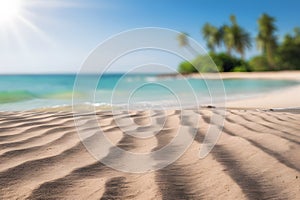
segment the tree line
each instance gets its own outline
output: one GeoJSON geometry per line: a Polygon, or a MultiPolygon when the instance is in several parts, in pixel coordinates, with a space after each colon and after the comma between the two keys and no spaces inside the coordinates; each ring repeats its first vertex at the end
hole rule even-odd
{"type": "MultiPolygon", "coordinates": [[[[276,33],[277,32],[276,19],[270,15],[263,13],[257,21],[258,28],[258,32],[255,38],[256,47],[260,50],[261,54],[257,56],[253,57],[248,60],[245,59],[245,51],[253,47],[253,40],[249,32],[239,25],[235,16],[233,15],[230,16],[230,24],[225,24],[219,27],[217,27],[209,23],[207,23],[202,27],[201,32],[206,42],[206,45],[210,52],[209,55],[213,60],[217,66],[219,71],[223,72],[236,71],[263,71],[286,70],[300,70],[300,28],[295,28],[293,33],[289,33],[285,35],[283,41],[279,42],[276,33]],[[216,49],[223,49],[220,47],[225,47],[226,51],[224,52],[217,52],[216,49]],[[239,53],[240,57],[237,56],[239,53]]],[[[203,65],[203,60],[206,59],[204,55],[197,55],[197,52],[190,46],[188,39],[188,34],[184,33],[180,33],[178,36],[179,45],[187,49],[195,55],[195,59],[191,61],[185,61],[179,64],[179,71],[182,73],[188,73],[200,71],[211,71],[203,66],[198,67],[195,65],[203,65]]]]}

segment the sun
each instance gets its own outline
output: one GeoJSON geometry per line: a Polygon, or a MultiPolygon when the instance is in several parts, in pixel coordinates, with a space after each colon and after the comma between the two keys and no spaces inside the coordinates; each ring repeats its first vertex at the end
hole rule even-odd
{"type": "Polygon", "coordinates": [[[20,11],[21,7],[21,0],[0,0],[0,23],[7,22],[12,20],[17,17],[20,11]]]}

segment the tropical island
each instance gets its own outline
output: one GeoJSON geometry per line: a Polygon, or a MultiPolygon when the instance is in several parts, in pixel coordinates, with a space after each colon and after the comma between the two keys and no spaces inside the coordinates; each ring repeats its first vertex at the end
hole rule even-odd
{"type": "MultiPolygon", "coordinates": [[[[300,27],[295,27],[292,33],[287,33],[281,42],[276,34],[278,30],[275,18],[265,13],[263,13],[257,21],[258,32],[254,39],[249,32],[239,25],[235,15],[230,15],[230,24],[225,24],[220,27],[217,27],[209,23],[207,23],[202,27],[201,32],[206,42],[206,45],[209,50],[209,54],[208,54],[215,63],[219,72],[243,72],[266,71],[293,70],[300,70],[300,27]],[[261,54],[247,59],[245,57],[245,53],[247,49],[255,48],[255,46],[260,50],[261,54]]],[[[185,61],[179,64],[178,71],[183,74],[186,74],[198,72],[215,72],[215,70],[202,67],[197,67],[204,63],[207,56],[197,55],[197,52],[189,45],[187,33],[182,32],[177,37],[180,46],[187,49],[195,54],[195,59],[190,61],[185,61]]]]}
{"type": "Polygon", "coordinates": [[[115,0],[111,1],[79,0],[0,0],[0,200],[63,200],[173,200],[198,199],[261,200],[280,199],[289,200],[300,199],[300,59],[300,28],[290,31],[300,25],[300,1],[207,0],[169,0],[133,1],[115,0]],[[200,38],[199,29],[203,25],[202,31],[209,53],[184,33],[180,34],[177,30],[184,30],[200,38]],[[184,75],[176,72],[177,64],[185,60],[179,68],[184,75]],[[193,73],[197,68],[201,72],[225,72],[221,73],[193,73]],[[248,50],[261,49],[253,54],[248,50]],[[254,20],[259,17],[257,25],[254,20]]]}

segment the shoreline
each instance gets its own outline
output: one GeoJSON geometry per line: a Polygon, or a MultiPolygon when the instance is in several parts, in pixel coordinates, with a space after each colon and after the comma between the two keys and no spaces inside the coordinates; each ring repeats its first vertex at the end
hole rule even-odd
{"type": "Polygon", "coordinates": [[[158,75],[158,77],[178,77],[182,76],[188,78],[195,78],[216,79],[261,79],[282,80],[289,80],[300,81],[300,70],[298,71],[276,71],[256,72],[231,72],[211,73],[201,73],[181,74],[166,74],[158,75]]]}
{"type": "MultiPolygon", "coordinates": [[[[226,108],[247,108],[254,109],[252,108],[263,109],[290,108],[300,108],[300,84],[299,85],[290,87],[276,91],[272,91],[265,94],[259,94],[256,96],[251,97],[247,97],[244,99],[239,99],[226,101],[226,108]]],[[[300,82],[300,71],[271,71],[269,72],[235,72],[215,73],[189,74],[183,75],[184,77],[191,78],[218,79],[253,79],[279,80],[287,80],[300,82]]],[[[179,76],[178,74],[173,76],[179,76]]]]}
{"type": "MultiPolygon", "coordinates": [[[[273,90],[269,92],[264,93],[257,91],[257,93],[247,96],[233,97],[227,96],[225,103],[225,108],[247,108],[254,109],[252,108],[263,109],[286,108],[300,108],[300,71],[280,71],[278,72],[236,72],[218,73],[214,73],[190,74],[182,75],[183,77],[192,78],[199,79],[197,78],[212,79],[220,79],[220,78],[224,80],[229,79],[254,79],[277,80],[283,80],[294,81],[299,82],[299,85],[289,87],[275,91],[273,90]]],[[[42,107],[30,109],[24,109],[23,111],[40,111],[51,112],[68,111],[72,111],[72,105],[68,105],[58,105],[46,107],[42,107]]],[[[181,76],[177,74],[159,75],[160,78],[165,78],[170,77],[175,78],[181,76]]],[[[208,103],[206,104],[199,104],[201,108],[207,106],[218,107],[224,107],[224,105],[218,104],[211,105],[208,103]]],[[[110,106],[100,107],[96,106],[95,108],[101,110],[109,110],[110,106]]],[[[167,109],[177,109],[171,106],[167,109]]],[[[0,112],[6,112],[5,110],[0,112]]],[[[21,111],[23,110],[15,110],[17,111],[21,111]]],[[[192,106],[188,108],[193,108],[192,106]]]]}
{"type": "MultiPolygon", "coordinates": [[[[226,107],[238,107],[261,108],[265,109],[284,108],[300,108],[300,85],[296,85],[298,86],[294,86],[276,91],[272,91],[265,94],[250,98],[239,100],[234,100],[226,102],[226,107]]],[[[224,73],[220,75],[224,79],[238,78],[247,79],[256,78],[260,79],[279,80],[286,80],[297,81],[300,83],[300,71],[282,71],[280,72],[259,72],[241,73],[237,72],[233,73],[224,73]]]]}
{"type": "Polygon", "coordinates": [[[287,108],[300,108],[300,84],[299,86],[295,86],[284,89],[281,89],[277,91],[268,92],[268,93],[260,95],[253,97],[246,98],[244,99],[227,101],[226,103],[226,107],[234,108],[235,107],[241,108],[244,107],[262,109],[266,109],[287,108]]]}
{"type": "MultiPolygon", "coordinates": [[[[278,71],[274,72],[237,72],[217,73],[191,74],[187,75],[183,75],[184,77],[193,78],[218,79],[221,77],[223,79],[256,79],[279,80],[286,80],[295,81],[299,82],[299,85],[286,88],[276,91],[272,91],[265,94],[258,93],[257,95],[251,97],[247,97],[242,99],[230,99],[228,102],[226,99],[225,106],[227,108],[234,108],[265,109],[288,108],[300,108],[300,71],[278,71]]],[[[180,75],[175,74],[173,75],[163,75],[159,77],[175,77],[180,75]]],[[[203,105],[203,107],[217,106],[218,104],[214,105],[203,105]]],[[[173,107],[169,109],[174,109],[173,107]]]]}

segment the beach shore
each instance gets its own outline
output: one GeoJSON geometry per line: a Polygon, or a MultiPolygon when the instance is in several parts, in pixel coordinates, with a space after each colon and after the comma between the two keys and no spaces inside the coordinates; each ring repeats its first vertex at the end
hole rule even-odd
{"type": "MultiPolygon", "coordinates": [[[[292,87],[286,89],[282,89],[275,91],[255,96],[251,98],[248,98],[236,100],[228,100],[226,103],[226,107],[234,108],[259,108],[263,109],[280,108],[300,108],[300,85],[292,87]]],[[[280,72],[250,72],[252,73],[244,72],[237,73],[237,72],[232,73],[208,74],[203,74],[203,77],[210,79],[222,78],[223,79],[259,79],[280,80],[284,80],[299,81],[300,84],[300,71],[282,71],[280,72]]],[[[195,74],[190,76],[195,78],[202,77],[201,75],[195,74]]]]}
{"type": "MultiPolygon", "coordinates": [[[[162,148],[175,138],[179,129],[183,127],[188,138],[192,131],[196,131],[193,142],[180,158],[165,168],[147,173],[126,173],[111,168],[96,160],[87,150],[80,139],[74,121],[73,113],[64,109],[16,112],[0,112],[0,199],[297,199],[300,195],[300,162],[299,158],[300,146],[300,113],[299,109],[285,110],[269,110],[272,108],[289,107],[300,107],[300,87],[296,86],[285,90],[279,91],[249,99],[227,102],[226,114],[224,124],[221,128],[216,124],[221,131],[221,135],[215,147],[204,159],[199,159],[199,149],[203,146],[203,142],[208,130],[214,122],[209,121],[219,108],[204,108],[185,110],[168,110],[164,112],[157,110],[118,112],[114,114],[109,110],[96,112],[96,120],[99,126],[92,126],[94,118],[88,114],[77,116],[86,126],[82,131],[86,131],[91,134],[88,139],[95,141],[93,137],[101,127],[105,135],[115,146],[134,153],[149,153],[162,148]],[[153,133],[154,137],[140,138],[129,135],[128,131],[137,135],[153,133]],[[138,127],[133,128],[131,121],[138,127]]],[[[222,74],[222,78],[260,78],[300,80],[300,72],[273,72],[271,73],[234,73],[222,74]]],[[[113,148],[102,155],[100,162],[112,156],[113,148]]],[[[121,162],[124,158],[123,154],[114,155],[114,160],[121,162]]],[[[161,158],[153,158],[154,163],[161,158]]],[[[206,74],[213,79],[215,75],[206,74]]],[[[174,152],[170,151],[169,156],[174,152]]]]}
{"type": "MultiPolygon", "coordinates": [[[[277,108],[296,108],[300,107],[300,85],[296,86],[285,89],[281,89],[267,93],[239,99],[232,99],[228,98],[226,102],[226,107],[233,108],[260,108],[264,109],[277,108]]],[[[275,71],[273,72],[237,72],[215,73],[200,73],[186,74],[182,76],[190,78],[217,79],[254,79],[277,80],[285,80],[296,81],[300,83],[300,71],[275,71]]],[[[173,74],[168,74],[161,77],[180,77],[183,75],[173,74]]],[[[220,106],[218,105],[212,105],[215,106],[220,106]]]]}

